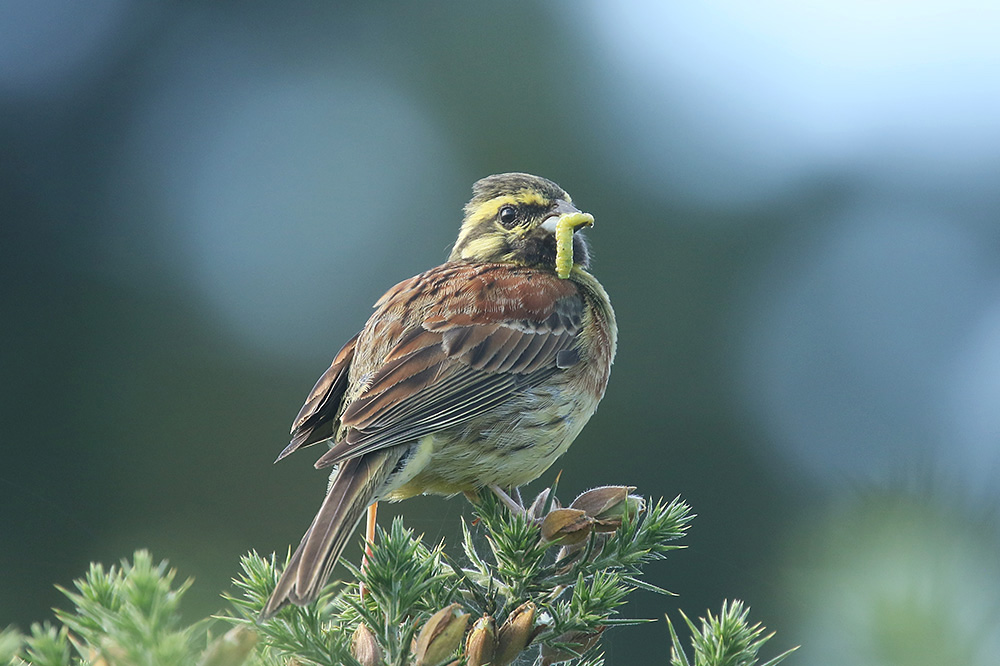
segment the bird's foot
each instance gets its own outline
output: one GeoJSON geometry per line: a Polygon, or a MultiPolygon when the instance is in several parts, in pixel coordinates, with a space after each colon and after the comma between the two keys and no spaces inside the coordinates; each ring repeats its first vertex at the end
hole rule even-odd
{"type": "Polygon", "coordinates": [[[513,498],[499,486],[495,484],[491,484],[487,486],[501,502],[505,506],[514,514],[525,515],[527,511],[521,499],[519,489],[514,489],[517,499],[513,498]]]}

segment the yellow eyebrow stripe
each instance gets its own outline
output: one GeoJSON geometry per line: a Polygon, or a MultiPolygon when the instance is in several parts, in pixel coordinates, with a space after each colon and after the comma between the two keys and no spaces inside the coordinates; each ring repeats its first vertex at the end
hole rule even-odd
{"type": "Polygon", "coordinates": [[[481,219],[485,219],[495,216],[504,205],[525,205],[546,206],[552,203],[536,192],[529,190],[523,190],[511,195],[506,195],[492,199],[484,203],[477,208],[474,213],[475,217],[481,219]]]}

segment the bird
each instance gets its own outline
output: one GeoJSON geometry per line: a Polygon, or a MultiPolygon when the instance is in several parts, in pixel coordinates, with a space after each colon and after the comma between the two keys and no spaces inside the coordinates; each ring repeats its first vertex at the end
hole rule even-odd
{"type": "Polygon", "coordinates": [[[617,324],[608,293],[590,272],[590,250],[580,229],[593,225],[594,217],[579,210],[559,184],[524,172],[491,175],[476,182],[448,261],[393,286],[376,302],[373,313],[359,332],[343,346],[315,385],[293,423],[290,442],[275,462],[300,449],[322,442],[329,445],[314,467],[333,467],[325,499],[283,572],[259,619],[268,620],[289,603],[303,606],[315,601],[368,506],[383,500],[396,501],[422,494],[451,495],[490,489],[498,495],[536,479],[564,453],[594,413],[605,392],[617,346],[617,324]]]}

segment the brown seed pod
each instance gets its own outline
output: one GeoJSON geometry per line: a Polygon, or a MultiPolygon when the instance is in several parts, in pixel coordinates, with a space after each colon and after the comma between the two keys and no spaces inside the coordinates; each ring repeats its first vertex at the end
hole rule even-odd
{"type": "Polygon", "coordinates": [[[466,639],[465,648],[465,655],[467,666],[486,666],[494,663],[494,658],[497,642],[497,636],[494,618],[488,615],[484,615],[475,622],[466,639]]]}
{"type": "Polygon", "coordinates": [[[461,611],[459,604],[454,603],[435,613],[425,624],[417,636],[413,650],[414,658],[414,666],[438,666],[446,662],[460,645],[469,619],[469,615],[461,611]]]}
{"type": "Polygon", "coordinates": [[[507,666],[514,661],[517,657],[529,644],[533,636],[534,623],[537,609],[533,602],[528,601],[512,611],[499,630],[497,637],[497,644],[494,659],[494,666],[507,666]]]}
{"type": "Polygon", "coordinates": [[[552,510],[544,519],[541,526],[541,535],[543,540],[549,542],[558,541],[562,544],[573,544],[582,542],[588,538],[593,527],[594,519],[583,510],[572,508],[552,510]]]}
{"type": "Polygon", "coordinates": [[[352,635],[351,644],[351,652],[355,659],[363,666],[383,666],[383,660],[382,649],[374,635],[368,626],[362,622],[358,626],[352,635]]]}

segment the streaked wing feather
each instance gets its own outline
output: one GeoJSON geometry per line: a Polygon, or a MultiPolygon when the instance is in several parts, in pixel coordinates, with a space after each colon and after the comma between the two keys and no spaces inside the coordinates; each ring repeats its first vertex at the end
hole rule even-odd
{"type": "Polygon", "coordinates": [[[582,326],[583,300],[575,286],[554,276],[501,266],[445,265],[394,287],[376,306],[383,311],[406,311],[420,297],[434,296],[437,300],[423,310],[422,318],[408,325],[401,319],[397,339],[363,391],[344,410],[339,419],[344,436],[315,464],[319,468],[385,448],[409,442],[425,435],[475,418],[532,386],[540,384],[578,358],[578,336],[582,326]]]}
{"type": "Polygon", "coordinates": [[[438,348],[426,348],[402,358],[395,359],[384,366],[361,396],[348,405],[341,417],[341,423],[351,427],[361,427],[402,401],[409,399],[413,394],[432,386],[445,357],[438,348]]]}
{"type": "Polygon", "coordinates": [[[331,365],[317,381],[295,419],[291,431],[292,438],[289,444],[279,455],[275,462],[284,458],[297,450],[328,439],[334,436],[338,410],[348,384],[348,370],[353,359],[358,335],[354,335],[341,349],[335,357],[331,365]]]}
{"type": "Polygon", "coordinates": [[[363,427],[353,427],[348,433],[371,433],[414,420],[432,412],[444,402],[457,395],[476,390],[485,390],[494,386],[504,386],[517,382],[516,375],[485,374],[456,364],[451,366],[449,374],[440,376],[438,380],[424,389],[420,394],[421,400],[408,400],[402,401],[384,410],[379,410],[372,419],[365,422],[363,427]]]}
{"type": "Polygon", "coordinates": [[[516,373],[525,373],[530,372],[538,365],[545,362],[545,358],[542,354],[547,344],[551,341],[549,336],[535,335],[530,335],[529,343],[519,355],[510,368],[509,372],[516,373]]]}
{"type": "MultiPolygon", "coordinates": [[[[474,385],[469,385],[467,391],[451,393],[435,403],[413,413],[411,417],[387,424],[383,429],[351,430],[345,438],[336,444],[315,463],[316,468],[322,468],[375,451],[410,442],[432,433],[460,424],[509,400],[518,388],[516,378],[493,375],[474,385]]],[[[550,377],[554,370],[541,373],[550,377]]]]}
{"type": "Polygon", "coordinates": [[[440,338],[443,351],[448,355],[454,358],[462,358],[481,345],[497,332],[500,327],[497,323],[490,325],[472,325],[458,326],[444,331],[440,338]]]}
{"type": "Polygon", "coordinates": [[[517,335],[516,331],[506,327],[498,327],[496,331],[484,342],[476,346],[466,361],[470,365],[478,369],[493,372],[505,361],[507,357],[517,344],[518,340],[525,336],[517,335]]]}

